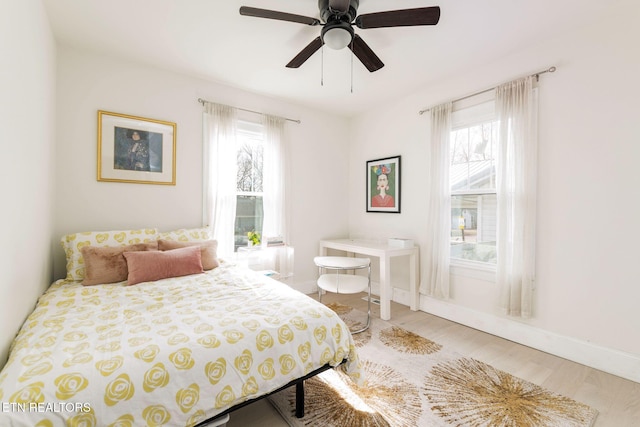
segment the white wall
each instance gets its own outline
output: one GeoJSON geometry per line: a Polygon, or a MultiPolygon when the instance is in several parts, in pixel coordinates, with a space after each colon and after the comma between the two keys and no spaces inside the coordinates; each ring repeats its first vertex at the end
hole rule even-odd
{"type": "Polygon", "coordinates": [[[55,45],[44,10],[39,0],[0,0],[0,119],[0,157],[2,164],[0,171],[0,182],[2,205],[0,209],[0,222],[3,226],[0,254],[0,271],[2,275],[0,282],[0,368],[4,365],[10,343],[28,314],[32,311],[38,297],[51,282],[50,239],[52,232],[52,220],[54,145],[55,45]]]}
{"type": "MultiPolygon", "coordinates": [[[[457,276],[452,277],[452,301],[444,304],[423,296],[422,307],[426,310],[602,369],[618,360],[627,365],[613,373],[640,380],[640,352],[638,304],[640,291],[637,263],[640,230],[633,225],[640,216],[638,118],[640,114],[640,57],[638,51],[640,7],[630,2],[628,8],[615,10],[592,25],[538,43],[510,56],[436,83],[353,120],[350,169],[356,171],[350,185],[351,200],[360,201],[364,187],[364,161],[399,153],[403,160],[402,213],[398,215],[366,213],[360,203],[351,204],[349,219],[350,233],[355,236],[370,234],[413,238],[424,247],[429,238],[424,229],[427,198],[429,121],[427,115],[418,115],[419,110],[556,65],[558,72],[540,76],[540,110],[537,257],[537,282],[534,318],[526,321],[505,318],[498,314],[495,283],[457,276]]],[[[396,276],[395,285],[400,288],[406,287],[405,282],[396,276]]]]}
{"type": "Polygon", "coordinates": [[[291,243],[295,248],[295,269],[294,286],[305,289],[317,274],[311,260],[317,253],[317,241],[328,235],[347,234],[347,194],[341,191],[348,176],[347,140],[348,120],[199,79],[65,47],[59,47],[57,90],[57,183],[54,232],[55,278],[63,277],[65,273],[64,254],[58,243],[61,236],[71,232],[149,227],[156,227],[162,230],[201,226],[202,200],[202,106],[197,102],[198,98],[301,120],[301,124],[290,123],[286,124],[291,150],[291,188],[292,200],[291,243]],[[96,180],[97,146],[97,110],[103,110],[173,122],[177,123],[177,186],[100,182],[96,180]]]}

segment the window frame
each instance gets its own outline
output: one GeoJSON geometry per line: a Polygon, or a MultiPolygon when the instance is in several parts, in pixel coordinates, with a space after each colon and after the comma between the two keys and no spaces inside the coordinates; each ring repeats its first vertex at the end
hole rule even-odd
{"type": "MultiPolygon", "coordinates": [[[[458,130],[471,127],[471,126],[491,121],[497,122],[497,116],[495,112],[495,91],[488,91],[488,92],[471,97],[454,103],[452,113],[452,124],[451,133],[458,130]]],[[[473,278],[485,281],[496,282],[496,278],[497,264],[480,261],[457,258],[452,258],[450,253],[450,274],[453,275],[473,278]]],[[[480,188],[451,191],[450,196],[450,201],[456,196],[475,196],[489,194],[495,194],[497,198],[497,185],[495,189],[480,188]]],[[[494,164],[497,170],[497,163],[498,159],[494,156],[494,164]]],[[[450,145],[449,151],[451,154],[451,144],[454,142],[450,139],[449,143],[450,145]]]]}
{"type": "MultiPolygon", "coordinates": [[[[264,161],[265,138],[264,131],[264,127],[261,123],[248,120],[238,120],[236,131],[236,158],[239,151],[248,140],[252,144],[257,144],[262,145],[263,150],[262,157],[262,161],[264,161]]],[[[237,175],[236,178],[236,190],[235,194],[236,198],[236,215],[234,223],[234,252],[237,252],[238,247],[242,247],[235,243],[235,239],[238,235],[236,232],[238,217],[237,206],[239,197],[254,197],[264,199],[264,186],[261,191],[250,191],[238,190],[237,185],[237,175]]],[[[262,229],[258,230],[254,230],[262,235],[262,229]]],[[[264,210],[263,214],[262,223],[264,219],[264,210]]]]}

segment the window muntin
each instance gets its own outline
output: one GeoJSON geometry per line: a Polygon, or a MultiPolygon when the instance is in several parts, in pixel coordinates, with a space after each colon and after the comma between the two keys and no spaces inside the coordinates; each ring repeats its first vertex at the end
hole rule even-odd
{"type": "Polygon", "coordinates": [[[236,214],[234,237],[236,251],[239,246],[246,246],[248,242],[247,233],[251,231],[256,231],[262,234],[263,216],[263,175],[264,139],[261,125],[254,123],[239,121],[236,139],[237,143],[236,214]]]}
{"type": "Polygon", "coordinates": [[[455,127],[450,136],[450,171],[451,207],[451,245],[450,254],[452,261],[472,261],[496,265],[496,235],[497,216],[496,173],[498,122],[488,111],[493,105],[488,106],[486,102],[479,107],[472,107],[461,111],[457,121],[453,118],[455,127]],[[478,114],[473,114],[475,108],[478,114]]]}

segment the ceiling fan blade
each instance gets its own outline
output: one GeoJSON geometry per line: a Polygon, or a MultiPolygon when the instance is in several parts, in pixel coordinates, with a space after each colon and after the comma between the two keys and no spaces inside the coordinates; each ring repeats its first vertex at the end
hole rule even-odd
{"type": "Polygon", "coordinates": [[[241,15],[285,21],[315,26],[321,24],[318,19],[295,14],[251,7],[243,6],[239,10],[241,15]]]}
{"type": "Polygon", "coordinates": [[[440,6],[429,7],[388,11],[365,14],[358,16],[355,21],[355,25],[362,29],[405,26],[436,25],[440,17],[440,6]]]}
{"type": "Polygon", "coordinates": [[[385,66],[384,64],[372,50],[364,41],[359,35],[355,34],[352,42],[349,46],[353,53],[363,64],[370,72],[374,72],[385,66]]]}
{"type": "Polygon", "coordinates": [[[350,4],[350,0],[329,0],[329,8],[335,11],[346,13],[349,9],[350,4]]]}
{"type": "Polygon", "coordinates": [[[323,43],[321,37],[318,37],[310,43],[297,55],[285,66],[288,68],[298,68],[318,50],[322,47],[323,43]]]}

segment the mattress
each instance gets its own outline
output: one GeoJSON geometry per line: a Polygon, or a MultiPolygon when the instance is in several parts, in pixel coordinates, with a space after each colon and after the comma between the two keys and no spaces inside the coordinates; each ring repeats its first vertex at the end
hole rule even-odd
{"type": "Polygon", "coordinates": [[[85,286],[76,281],[61,280],[54,283],[43,295],[13,342],[7,364],[0,373],[0,426],[129,426],[152,425],[192,426],[243,402],[271,392],[325,365],[341,365],[354,380],[360,381],[361,369],[354,341],[346,325],[333,311],[305,295],[260,274],[224,262],[220,267],[205,273],[126,286],[122,283],[85,286]]]}

